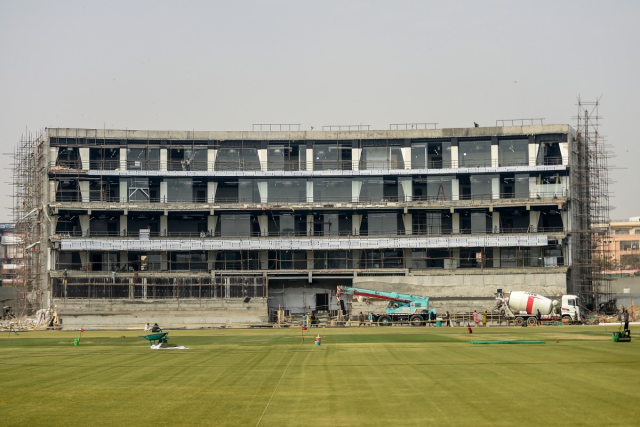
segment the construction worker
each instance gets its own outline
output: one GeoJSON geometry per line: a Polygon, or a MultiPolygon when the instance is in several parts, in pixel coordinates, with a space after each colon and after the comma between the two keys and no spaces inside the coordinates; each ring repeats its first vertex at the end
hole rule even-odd
{"type": "Polygon", "coordinates": [[[365,317],[363,313],[364,312],[360,312],[359,317],[359,321],[358,328],[363,325],[365,325],[365,317]]]}
{"type": "Polygon", "coordinates": [[[486,327],[487,323],[487,314],[486,309],[482,314],[482,326],[485,327],[486,327]]]}

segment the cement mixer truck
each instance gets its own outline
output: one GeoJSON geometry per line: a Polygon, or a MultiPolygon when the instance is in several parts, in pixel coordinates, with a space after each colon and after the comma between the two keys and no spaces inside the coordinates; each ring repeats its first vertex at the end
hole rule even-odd
{"type": "Polygon", "coordinates": [[[574,295],[562,295],[560,307],[558,307],[558,301],[533,293],[522,291],[513,291],[509,293],[503,293],[500,289],[496,294],[496,310],[509,321],[513,321],[516,326],[522,326],[525,322],[529,325],[537,325],[537,320],[536,316],[539,309],[542,322],[554,322],[561,321],[566,324],[572,323],[580,318],[580,309],[578,303],[578,297],[574,295]]]}

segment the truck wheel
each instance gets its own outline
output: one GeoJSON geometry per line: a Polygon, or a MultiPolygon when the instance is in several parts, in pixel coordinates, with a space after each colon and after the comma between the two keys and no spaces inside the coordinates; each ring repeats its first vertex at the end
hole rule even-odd
{"type": "Polygon", "coordinates": [[[514,323],[517,326],[522,326],[524,323],[524,318],[520,317],[516,317],[514,323]]]}
{"type": "Polygon", "coordinates": [[[529,317],[527,320],[527,324],[530,326],[536,326],[537,324],[537,319],[534,317],[529,317]]]}
{"type": "Polygon", "coordinates": [[[422,316],[418,315],[413,315],[412,317],[411,315],[410,322],[411,326],[420,326],[424,325],[423,319],[422,316]]]}
{"type": "Polygon", "coordinates": [[[562,323],[566,325],[568,325],[572,323],[572,319],[571,316],[567,315],[563,316],[562,317],[562,323]]]}
{"type": "Polygon", "coordinates": [[[390,326],[391,324],[391,318],[388,316],[380,316],[378,320],[380,326],[390,326]]]}

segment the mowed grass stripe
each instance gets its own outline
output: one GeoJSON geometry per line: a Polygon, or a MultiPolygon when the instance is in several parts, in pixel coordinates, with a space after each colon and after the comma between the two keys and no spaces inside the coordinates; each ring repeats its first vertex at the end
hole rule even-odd
{"type": "Polygon", "coordinates": [[[200,331],[170,331],[171,342],[192,348],[184,351],[152,351],[136,332],[86,331],[78,348],[71,345],[77,333],[54,332],[24,333],[15,338],[0,337],[0,377],[5,391],[0,407],[4,425],[79,425],[168,426],[185,425],[256,426],[278,381],[282,380],[259,426],[306,425],[322,426],[357,425],[446,425],[503,426],[569,423],[575,425],[636,425],[640,416],[636,405],[625,405],[638,398],[639,372],[638,343],[620,344],[611,342],[611,332],[595,327],[479,328],[469,335],[465,328],[392,328],[312,329],[296,357],[292,358],[301,343],[300,329],[200,331]],[[472,346],[466,343],[472,339],[540,339],[548,342],[543,345],[472,346]],[[323,336],[322,347],[313,346],[313,338],[317,332],[323,336]],[[291,360],[285,376],[281,374],[291,360]]]}

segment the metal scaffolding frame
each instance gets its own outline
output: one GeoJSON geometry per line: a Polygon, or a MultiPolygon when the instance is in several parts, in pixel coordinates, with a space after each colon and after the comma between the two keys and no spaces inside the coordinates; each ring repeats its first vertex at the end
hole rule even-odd
{"type": "Polygon", "coordinates": [[[600,99],[593,102],[585,102],[578,98],[577,130],[575,144],[572,150],[572,161],[571,200],[573,211],[570,243],[573,248],[573,258],[569,281],[570,291],[580,296],[583,304],[589,309],[595,312],[600,311],[600,305],[612,298],[611,279],[604,275],[611,257],[609,246],[606,242],[610,241],[609,168],[608,161],[610,154],[605,138],[600,132],[600,122],[602,118],[599,114],[600,99]]]}
{"type": "Polygon", "coordinates": [[[36,310],[43,307],[48,297],[45,293],[42,280],[46,278],[45,269],[44,254],[41,248],[45,229],[43,223],[46,213],[43,208],[44,198],[44,191],[43,186],[46,179],[46,153],[44,152],[45,142],[44,132],[35,133],[28,132],[21,137],[13,152],[13,218],[16,225],[16,231],[23,237],[24,267],[18,280],[23,282],[23,290],[16,312],[19,317],[33,315],[36,310]]]}

